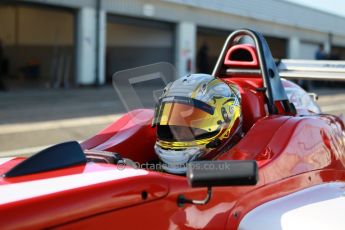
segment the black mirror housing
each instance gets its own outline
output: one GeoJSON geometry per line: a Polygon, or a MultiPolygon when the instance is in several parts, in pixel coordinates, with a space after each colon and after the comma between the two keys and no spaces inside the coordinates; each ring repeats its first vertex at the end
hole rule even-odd
{"type": "Polygon", "coordinates": [[[258,181],[258,168],[256,160],[232,160],[227,161],[197,161],[189,163],[187,167],[187,177],[190,187],[203,187],[226,186],[235,186],[256,185],[258,181]]]}

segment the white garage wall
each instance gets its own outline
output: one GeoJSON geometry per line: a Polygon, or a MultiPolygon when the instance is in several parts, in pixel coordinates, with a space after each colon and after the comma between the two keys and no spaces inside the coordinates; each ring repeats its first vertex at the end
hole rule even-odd
{"type": "Polygon", "coordinates": [[[299,58],[302,59],[315,59],[315,54],[319,46],[320,45],[316,43],[312,43],[303,41],[300,45],[300,51],[299,58]]]}

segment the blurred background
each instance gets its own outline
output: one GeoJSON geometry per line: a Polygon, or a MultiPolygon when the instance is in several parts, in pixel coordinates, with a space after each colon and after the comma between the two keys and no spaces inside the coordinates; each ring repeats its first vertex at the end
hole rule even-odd
{"type": "MultiPolygon", "coordinates": [[[[6,156],[32,153],[48,145],[71,139],[82,140],[92,135],[118,117],[125,109],[111,86],[112,76],[116,71],[164,61],[171,63],[176,67],[178,77],[195,72],[211,73],[226,38],[231,31],[241,28],[250,28],[263,33],[275,58],[334,60],[345,60],[345,11],[345,4],[340,0],[327,1],[291,0],[248,0],[244,1],[230,0],[27,0],[25,1],[0,1],[0,156],[6,156]]],[[[340,115],[345,112],[345,85],[331,82],[305,82],[300,82],[303,87],[320,95],[319,101],[324,112],[340,115]]]]}

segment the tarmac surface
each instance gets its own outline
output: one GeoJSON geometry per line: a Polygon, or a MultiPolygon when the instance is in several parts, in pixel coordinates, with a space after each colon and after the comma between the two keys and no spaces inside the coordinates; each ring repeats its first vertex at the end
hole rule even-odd
{"type": "MultiPolygon", "coordinates": [[[[124,113],[126,112],[126,108],[111,85],[106,87],[62,90],[55,89],[37,90],[21,90],[6,92],[0,92],[0,157],[8,156],[29,155],[34,153],[50,145],[65,141],[73,140],[82,141],[92,136],[120,117],[124,113]]],[[[320,105],[323,112],[338,115],[345,114],[345,89],[341,88],[329,89],[317,89],[311,90],[319,95],[318,104],[320,105]]],[[[147,98],[140,98],[145,101],[152,101],[152,89],[142,89],[145,94],[146,91],[147,98]]]]}

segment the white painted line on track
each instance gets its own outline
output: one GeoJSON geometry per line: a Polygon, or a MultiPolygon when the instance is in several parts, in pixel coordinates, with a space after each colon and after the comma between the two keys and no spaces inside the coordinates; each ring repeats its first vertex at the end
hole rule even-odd
{"type": "Polygon", "coordinates": [[[341,100],[345,100],[345,92],[344,94],[328,95],[321,95],[317,96],[319,97],[318,101],[328,101],[341,100]]]}
{"type": "Polygon", "coordinates": [[[10,124],[0,125],[0,135],[7,134],[26,132],[38,131],[65,128],[77,127],[89,125],[93,125],[109,123],[113,122],[122,116],[124,114],[118,114],[114,115],[109,115],[89,117],[79,118],[66,119],[47,121],[42,122],[22,123],[10,124]]]}
{"type": "Polygon", "coordinates": [[[329,112],[338,111],[345,110],[345,104],[334,104],[336,105],[321,106],[322,113],[323,112],[329,112]]]}
{"type": "Polygon", "coordinates": [[[319,100],[318,98],[317,102],[331,102],[345,100],[345,91],[344,94],[327,95],[319,95],[319,100]]]}

